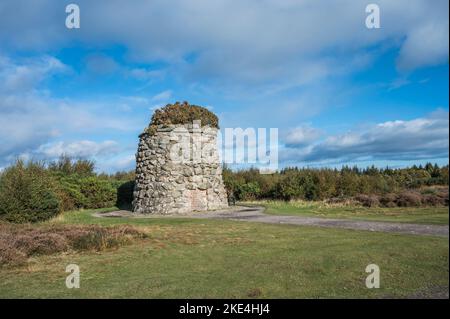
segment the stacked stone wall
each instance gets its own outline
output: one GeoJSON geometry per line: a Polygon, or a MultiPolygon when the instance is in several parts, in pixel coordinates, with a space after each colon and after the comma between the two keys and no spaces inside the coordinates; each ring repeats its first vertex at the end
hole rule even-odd
{"type": "Polygon", "coordinates": [[[217,128],[201,127],[200,123],[196,122],[190,125],[171,125],[157,128],[156,133],[143,133],[140,138],[136,159],[136,175],[133,204],[133,212],[143,214],[184,214],[196,211],[202,211],[222,209],[228,206],[227,197],[222,178],[222,167],[220,163],[217,147],[217,128]]]}

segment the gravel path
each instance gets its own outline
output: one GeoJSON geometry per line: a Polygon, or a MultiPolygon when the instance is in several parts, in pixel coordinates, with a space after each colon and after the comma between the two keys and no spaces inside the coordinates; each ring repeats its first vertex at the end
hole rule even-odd
{"type": "MultiPolygon", "coordinates": [[[[418,235],[425,235],[445,237],[449,237],[449,226],[413,224],[390,222],[367,221],[344,219],[335,219],[299,216],[291,216],[269,215],[264,213],[264,207],[257,206],[251,207],[236,206],[226,210],[209,212],[207,213],[194,213],[187,215],[171,215],[166,217],[181,218],[179,217],[198,218],[228,219],[232,220],[276,224],[284,224],[313,226],[359,230],[378,232],[383,232],[418,235]]],[[[137,216],[128,211],[117,211],[106,213],[97,213],[93,215],[97,217],[123,217],[146,218],[161,218],[161,215],[154,216],[144,215],[137,216]]]]}

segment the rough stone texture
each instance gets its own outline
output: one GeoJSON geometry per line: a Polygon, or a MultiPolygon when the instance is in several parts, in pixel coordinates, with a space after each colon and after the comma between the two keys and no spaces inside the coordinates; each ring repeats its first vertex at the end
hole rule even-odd
{"type": "Polygon", "coordinates": [[[199,122],[194,121],[194,124],[159,126],[154,134],[146,133],[141,134],[136,159],[136,175],[133,204],[133,212],[141,214],[185,214],[194,211],[203,211],[221,209],[228,207],[227,197],[222,178],[222,169],[219,159],[217,147],[217,129],[207,126],[202,128],[199,122]]]}

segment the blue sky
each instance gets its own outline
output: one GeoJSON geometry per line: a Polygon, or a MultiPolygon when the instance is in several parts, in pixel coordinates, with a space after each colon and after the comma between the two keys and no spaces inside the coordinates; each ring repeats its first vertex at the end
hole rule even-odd
{"type": "Polygon", "coordinates": [[[310,166],[373,165],[395,167],[427,162],[448,163],[449,103],[448,26],[448,1],[403,0],[387,1],[319,1],[301,0],[185,1],[181,0],[161,1],[70,1],[79,5],[81,12],[81,29],[67,29],[65,7],[70,2],[53,0],[25,1],[3,0],[0,7],[0,169],[19,157],[52,160],[62,153],[96,159],[98,171],[132,170],[139,134],[146,127],[155,108],[177,101],[184,101],[208,107],[219,116],[221,127],[279,128],[281,166],[291,165],[310,166]],[[381,29],[367,29],[365,7],[372,2],[378,4],[381,11],[381,29]]]}

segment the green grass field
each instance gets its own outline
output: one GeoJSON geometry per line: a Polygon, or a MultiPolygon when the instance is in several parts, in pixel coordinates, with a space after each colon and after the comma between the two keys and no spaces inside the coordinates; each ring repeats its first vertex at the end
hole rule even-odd
{"type": "Polygon", "coordinates": [[[400,222],[422,224],[426,224],[449,225],[449,207],[399,207],[389,208],[377,207],[372,208],[352,206],[335,206],[329,205],[319,202],[306,202],[260,201],[249,203],[252,205],[258,204],[266,207],[265,213],[276,215],[286,215],[309,216],[328,218],[339,218],[382,221],[393,222],[400,222]]]}
{"type": "Polygon", "coordinates": [[[308,227],[236,222],[231,221],[167,218],[132,219],[116,218],[96,218],[91,216],[92,211],[66,212],[51,222],[67,224],[99,224],[103,225],[130,224],[148,233],[150,237],[117,249],[98,252],[70,253],[37,257],[30,260],[27,266],[11,268],[0,268],[0,298],[41,298],[185,298],[352,298],[406,297],[418,292],[426,292],[435,288],[448,289],[448,261],[449,243],[447,238],[427,237],[308,227]],[[65,285],[65,266],[71,263],[79,264],[81,272],[81,288],[68,290],[65,285]],[[366,266],[372,263],[378,264],[381,271],[381,286],[378,290],[365,288],[366,266]]]}

